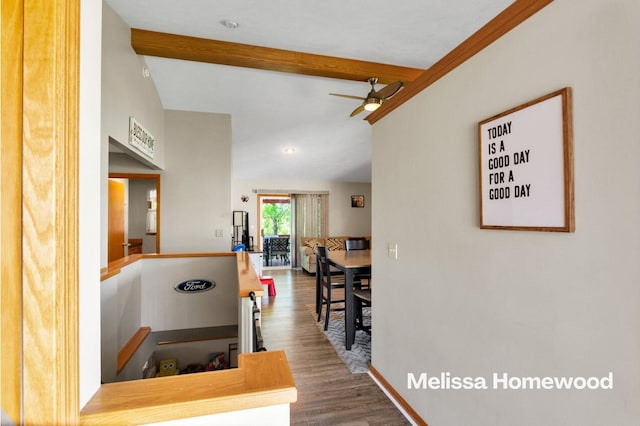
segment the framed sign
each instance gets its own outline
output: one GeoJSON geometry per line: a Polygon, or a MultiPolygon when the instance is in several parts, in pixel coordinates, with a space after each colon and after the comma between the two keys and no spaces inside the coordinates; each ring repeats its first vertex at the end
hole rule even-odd
{"type": "Polygon", "coordinates": [[[133,146],[153,160],[154,157],[155,147],[155,139],[148,130],[147,130],[132,116],[130,116],[129,125],[129,144],[133,146]]]}
{"type": "Polygon", "coordinates": [[[480,122],[478,129],[480,211],[480,227],[484,229],[497,229],[568,232],[574,232],[573,152],[572,133],[571,88],[567,87],[480,122]]]}

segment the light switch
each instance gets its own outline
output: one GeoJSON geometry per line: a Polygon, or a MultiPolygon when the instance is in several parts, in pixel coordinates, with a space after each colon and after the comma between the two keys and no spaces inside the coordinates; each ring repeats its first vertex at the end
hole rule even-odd
{"type": "Polygon", "coordinates": [[[398,258],[398,248],[397,243],[389,243],[388,248],[388,256],[393,258],[397,260],[398,258]]]}
{"type": "Polygon", "coordinates": [[[215,232],[215,236],[221,238],[219,237],[223,237],[223,230],[221,229],[216,229],[215,232]]]}

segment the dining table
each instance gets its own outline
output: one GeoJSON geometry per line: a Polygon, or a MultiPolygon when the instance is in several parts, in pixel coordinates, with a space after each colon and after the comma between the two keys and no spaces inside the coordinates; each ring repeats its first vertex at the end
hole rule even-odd
{"type": "Polygon", "coordinates": [[[330,264],[344,273],[345,279],[345,346],[346,350],[350,350],[355,340],[355,311],[353,291],[354,281],[355,274],[370,273],[371,269],[371,250],[329,250],[327,259],[330,264]]]}

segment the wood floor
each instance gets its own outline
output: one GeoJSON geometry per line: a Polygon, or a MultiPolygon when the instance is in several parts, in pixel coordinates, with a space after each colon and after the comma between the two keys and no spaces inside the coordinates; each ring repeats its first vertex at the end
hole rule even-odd
{"type": "Polygon", "coordinates": [[[298,401],[291,406],[291,425],[405,425],[410,424],[374,382],[368,374],[351,374],[334,349],[315,323],[308,306],[315,303],[315,278],[301,271],[285,270],[264,271],[264,274],[274,277],[278,296],[263,299],[262,320],[264,341],[267,350],[284,349],[286,353],[298,390],[298,401]]]}

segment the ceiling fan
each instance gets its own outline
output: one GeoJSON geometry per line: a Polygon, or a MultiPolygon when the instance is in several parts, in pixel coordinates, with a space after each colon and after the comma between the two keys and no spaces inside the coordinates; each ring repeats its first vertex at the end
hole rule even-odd
{"type": "Polygon", "coordinates": [[[390,98],[398,92],[402,88],[403,84],[400,80],[389,84],[376,92],[375,85],[377,84],[378,78],[372,77],[367,80],[371,84],[371,89],[366,97],[361,97],[349,95],[330,93],[330,95],[361,100],[364,102],[354,110],[350,115],[352,117],[365,110],[371,112],[379,108],[386,99],[390,98]]]}

